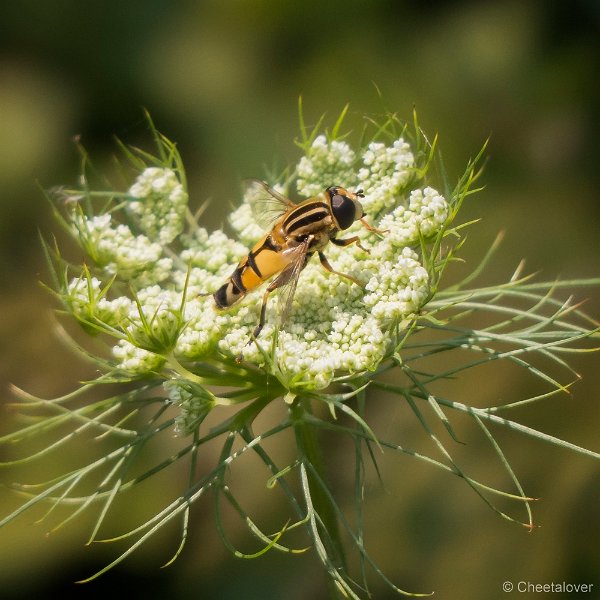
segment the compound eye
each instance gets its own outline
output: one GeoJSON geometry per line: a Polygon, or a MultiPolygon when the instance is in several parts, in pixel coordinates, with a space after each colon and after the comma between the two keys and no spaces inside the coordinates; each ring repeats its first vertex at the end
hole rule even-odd
{"type": "Polygon", "coordinates": [[[356,208],[354,202],[345,196],[339,194],[335,194],[331,198],[332,211],[335,218],[341,229],[344,230],[350,227],[355,220],[356,216],[356,208]]]}

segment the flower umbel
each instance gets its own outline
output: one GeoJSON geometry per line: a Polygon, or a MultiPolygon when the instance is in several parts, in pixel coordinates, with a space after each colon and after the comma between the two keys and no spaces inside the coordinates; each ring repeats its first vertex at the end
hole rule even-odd
{"type": "Polygon", "coordinates": [[[136,200],[129,203],[129,210],[139,218],[139,226],[150,239],[166,244],[172,242],[183,230],[184,220],[188,202],[188,196],[182,184],[173,170],[154,167],[148,167],[140,174],[129,190],[129,195],[136,200]]]}
{"type": "MultiPolygon", "coordinates": [[[[357,599],[368,596],[368,569],[399,594],[410,594],[391,583],[371,558],[363,540],[367,456],[376,464],[377,450],[401,453],[461,478],[495,511],[508,521],[522,522],[496,503],[512,500],[525,508],[524,526],[532,528],[531,502],[487,425],[501,426],[599,459],[599,454],[543,433],[497,414],[565,391],[568,385],[547,368],[549,362],[572,374],[560,351],[589,351],[598,332],[596,324],[569,301],[554,298],[560,282],[535,283],[517,271],[508,281],[489,288],[473,285],[493,251],[463,280],[444,288],[442,278],[464,241],[458,215],[463,201],[476,191],[481,151],[454,185],[445,182],[435,140],[430,143],[415,121],[411,127],[391,115],[355,145],[341,130],[346,108],[331,130],[307,129],[301,118],[301,158],[285,175],[267,182],[280,193],[296,188],[302,198],[319,194],[333,184],[364,191],[365,218],[379,233],[356,222],[339,237],[357,237],[361,242],[343,247],[328,243],[324,251],[335,272],[346,274],[361,285],[327,271],[313,258],[301,271],[289,313],[282,317],[290,287],[273,294],[266,308],[265,325],[257,339],[251,338],[260,314],[262,293],[249,293],[227,311],[217,311],[212,295],[265,232],[249,193],[229,216],[232,233],[205,230],[190,213],[184,168],[174,144],[153,129],[157,156],[122,146],[131,175],[127,190],[93,189],[84,172],[81,189],[64,191],[54,198],[57,216],[83,254],[79,267],[65,261],[56,243],[45,243],[53,289],[66,320],[73,319],[97,342],[88,354],[102,371],[96,380],[63,397],[44,401],[15,388],[25,410],[39,411],[43,419],[0,439],[6,443],[57,434],[43,450],[9,464],[16,466],[60,449],[90,430],[115,441],[110,453],[34,486],[14,486],[29,499],[0,525],[38,503],[65,504],[75,511],[66,520],[93,505],[100,505],[91,540],[97,539],[114,503],[156,472],[188,459],[189,481],[158,514],[123,537],[138,536],[125,551],[95,577],[121,561],[174,518],[182,521],[182,550],[186,538],[191,505],[211,490],[216,496],[217,527],[229,548],[219,506],[225,500],[241,517],[260,548],[250,559],[271,550],[295,554],[313,548],[331,580],[331,594],[357,599]],[[483,362],[511,360],[546,387],[539,395],[503,405],[480,407],[435,393],[447,378],[465,374],[483,362]],[[254,455],[266,471],[265,484],[280,489],[289,503],[290,519],[275,533],[265,534],[246,512],[230,484],[228,467],[246,455],[254,455]],[[464,412],[484,434],[513,488],[509,493],[469,477],[455,462],[449,449],[456,439],[449,413],[464,412]],[[440,452],[437,458],[426,456],[385,438],[368,423],[380,402],[370,402],[381,390],[408,407],[440,452]],[[317,433],[353,440],[355,513],[349,520],[326,476],[325,461],[319,450],[317,433]],[[129,471],[142,446],[163,435],[177,436],[181,448],[132,476],[129,471]],[[278,424],[260,432],[255,418],[276,401],[283,416],[278,424]],[[296,451],[281,458],[271,453],[268,440],[285,435],[296,451]],[[431,357],[450,354],[461,356],[434,373],[425,364],[431,357]],[[197,459],[208,444],[220,444],[220,455],[213,465],[197,459]],[[468,326],[472,314],[492,317],[490,325],[468,326]],[[432,413],[444,426],[447,438],[436,433],[430,423],[432,413]],[[354,574],[346,555],[353,550],[361,568],[354,574]],[[85,400],[91,388],[105,391],[101,400],[85,400]]],[[[568,286],[598,284],[594,281],[569,281],[568,286]]]]}

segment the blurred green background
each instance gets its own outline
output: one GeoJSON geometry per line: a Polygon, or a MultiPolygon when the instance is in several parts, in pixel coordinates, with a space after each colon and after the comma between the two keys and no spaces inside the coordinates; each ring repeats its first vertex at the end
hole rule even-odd
{"type": "MultiPolygon", "coordinates": [[[[505,280],[522,256],[544,279],[598,275],[600,59],[600,3],[594,1],[413,2],[393,0],[315,2],[118,0],[98,2],[25,0],[3,4],[0,43],[0,202],[1,342],[0,373],[5,401],[8,381],[45,398],[63,393],[91,372],[63,349],[51,329],[51,297],[38,286],[46,274],[36,231],[57,231],[36,182],[45,187],[76,182],[80,163],[71,139],[77,134],[100,167],[115,153],[114,137],[150,148],[141,108],[148,108],[160,130],[178,143],[187,168],[193,204],[212,197],[207,226],[219,227],[243,177],[262,176],[265,165],[296,160],[297,100],[301,93],[309,123],[325,111],[333,118],[346,102],[351,102],[350,124],[359,125],[361,113],[377,114],[389,108],[408,120],[415,105],[424,130],[438,134],[451,179],[456,179],[487,137],[491,136],[484,182],[487,189],[466,207],[465,218],[482,217],[483,223],[473,230],[463,256],[475,262],[500,228],[508,231],[501,251],[485,281],[505,280]]],[[[462,482],[397,456],[384,459],[385,491],[374,482],[369,491],[370,520],[368,541],[387,574],[402,587],[417,591],[436,590],[438,599],[504,598],[501,581],[595,583],[595,593],[584,596],[599,598],[600,469],[589,459],[500,431],[498,436],[528,494],[544,499],[533,507],[540,528],[531,534],[496,517],[462,482]]],[[[130,589],[151,598],[323,598],[323,575],[313,556],[293,558],[272,554],[252,562],[231,558],[215,534],[211,502],[203,502],[195,509],[191,539],[180,560],[168,569],[158,569],[178,544],[175,529],[93,584],[78,588],[72,582],[90,574],[115,555],[110,547],[84,549],[86,518],[47,538],[45,524],[35,526],[29,514],[0,532],[0,595],[4,598],[78,596],[92,598],[130,589]]],[[[585,380],[575,386],[572,398],[553,399],[540,409],[515,414],[517,419],[598,451],[598,396],[597,357],[572,359],[585,380]]],[[[453,398],[482,406],[535,393],[524,376],[499,370],[453,385],[453,398]]],[[[480,448],[481,440],[461,430],[468,447],[456,450],[470,472],[509,487],[499,465],[480,448]]],[[[379,424],[408,445],[424,435],[407,412],[382,414],[379,424]]],[[[184,482],[183,471],[135,496],[132,507],[156,504],[184,482]]],[[[277,501],[267,490],[256,496],[257,511],[266,518],[277,501]]],[[[579,290],[591,314],[600,315],[597,290],[579,290]]],[[[18,502],[9,492],[0,491],[2,514],[18,502]]],[[[119,516],[124,530],[138,523],[133,514],[119,516]]],[[[2,431],[10,429],[10,412],[2,410],[2,431]]],[[[339,471],[351,468],[351,452],[347,464],[339,454],[339,471]]],[[[375,598],[388,598],[387,592],[375,585],[375,598]]],[[[11,481],[19,476],[11,470],[1,480],[11,481]]],[[[237,473],[238,484],[252,473],[237,473]]]]}

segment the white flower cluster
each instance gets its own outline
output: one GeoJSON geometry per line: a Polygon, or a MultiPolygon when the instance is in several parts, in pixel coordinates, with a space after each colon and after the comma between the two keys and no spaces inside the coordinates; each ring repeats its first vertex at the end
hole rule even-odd
{"type": "Polygon", "coordinates": [[[425,268],[419,263],[417,253],[405,246],[395,261],[386,261],[369,281],[366,286],[368,294],[363,297],[364,304],[371,309],[371,315],[384,326],[392,322],[401,320],[415,313],[423,304],[429,291],[429,277],[425,268]]]}
{"type": "Polygon", "coordinates": [[[356,180],[355,161],[356,157],[354,152],[346,142],[336,140],[330,141],[323,135],[319,135],[313,142],[307,156],[302,157],[297,166],[297,190],[302,195],[308,197],[321,193],[325,188],[343,182],[347,185],[353,185],[356,180]]]}
{"type": "Polygon", "coordinates": [[[186,264],[190,264],[194,267],[204,269],[210,273],[221,274],[224,264],[231,267],[248,252],[248,247],[230,238],[219,229],[209,234],[204,228],[198,228],[196,231],[192,240],[188,242],[189,247],[181,252],[181,257],[186,264]]]}
{"type": "MultiPolygon", "coordinates": [[[[380,239],[370,236],[371,254],[367,254],[356,246],[341,248],[331,245],[326,252],[336,269],[365,282],[365,290],[335,275],[329,274],[314,260],[303,270],[296,294],[294,310],[282,329],[278,320],[277,298],[271,301],[267,315],[267,323],[259,339],[261,346],[268,350],[274,332],[278,330],[277,361],[290,386],[319,389],[327,386],[338,373],[347,374],[374,369],[385,355],[391,341],[391,325],[416,314],[429,294],[429,276],[418,260],[418,256],[411,248],[394,246],[389,240],[404,235],[415,243],[419,237],[419,219],[413,219],[410,234],[404,221],[388,221],[386,226],[391,230],[380,239]]],[[[248,362],[263,363],[262,354],[255,344],[246,345],[257,322],[260,296],[252,301],[249,297],[229,323],[221,323],[219,329],[226,334],[219,342],[220,350],[233,357],[242,352],[248,362]]],[[[413,204],[412,208],[426,214],[429,201],[434,214],[439,216],[438,229],[443,225],[447,207],[445,200],[429,188],[424,191],[415,191],[412,196],[423,199],[421,205],[413,204]]]]}
{"type": "Polygon", "coordinates": [[[408,208],[401,205],[381,218],[379,225],[383,230],[390,230],[386,238],[389,245],[401,247],[416,244],[420,235],[427,238],[435,234],[445,222],[448,216],[448,205],[444,198],[434,189],[430,187],[413,190],[410,194],[408,208]]]}
{"type": "Polygon", "coordinates": [[[134,340],[138,346],[149,348],[156,346],[161,347],[168,347],[176,340],[182,326],[180,314],[181,298],[181,293],[174,290],[164,290],[158,284],[141,289],[137,293],[137,297],[141,310],[136,303],[132,303],[128,317],[128,324],[125,328],[125,332],[134,340]]]}
{"type": "Polygon", "coordinates": [[[244,202],[234,211],[229,215],[229,222],[231,226],[236,232],[240,242],[249,246],[255,243],[265,233],[263,228],[257,223],[254,217],[250,199],[244,198],[244,202]]]}
{"type": "Polygon", "coordinates": [[[214,400],[205,391],[191,384],[175,380],[168,381],[163,384],[168,393],[169,401],[178,407],[179,413],[175,419],[175,433],[178,435],[187,435],[193,432],[198,425],[207,415],[214,406],[214,400]]]}
{"type": "Polygon", "coordinates": [[[414,157],[409,145],[403,138],[399,138],[389,147],[382,143],[376,142],[370,143],[362,158],[365,166],[358,171],[358,177],[364,190],[365,196],[363,203],[363,207],[368,214],[378,214],[381,210],[395,206],[397,196],[409,181],[415,164],[414,157]]]}
{"type": "Polygon", "coordinates": [[[163,245],[171,242],[182,232],[188,200],[187,193],[173,170],[155,167],[149,167],[142,172],[130,188],[128,194],[137,200],[131,201],[128,206],[129,210],[138,217],[140,228],[153,241],[157,241],[163,245]]]}
{"type": "Polygon", "coordinates": [[[365,194],[363,206],[367,214],[377,214],[396,205],[397,196],[409,182],[414,170],[415,160],[409,144],[402,138],[396,139],[390,147],[380,142],[371,142],[362,155],[362,166],[357,164],[356,154],[346,142],[335,140],[329,142],[324,135],[320,135],[313,141],[307,156],[302,157],[297,166],[297,187],[300,194],[307,197],[321,193],[327,186],[340,184],[350,188],[362,187],[365,194]]]}
{"type": "MultiPolygon", "coordinates": [[[[194,297],[187,301],[184,314],[186,324],[185,328],[178,337],[175,352],[179,356],[191,359],[207,356],[215,349],[218,343],[232,326],[232,315],[224,313],[220,314],[216,311],[212,297],[194,297]]],[[[219,281],[218,285],[223,282],[219,281]]]]}
{"type": "MultiPolygon", "coordinates": [[[[419,311],[429,293],[429,278],[426,269],[419,263],[417,254],[409,248],[397,249],[393,255],[385,239],[372,238],[372,254],[383,254],[385,250],[388,260],[373,258],[354,245],[346,248],[328,247],[326,252],[335,269],[350,275],[365,283],[365,289],[326,271],[313,259],[302,272],[294,302],[292,313],[282,328],[278,320],[279,314],[276,297],[271,301],[267,315],[267,323],[258,340],[263,349],[268,351],[274,332],[278,331],[277,361],[287,385],[297,389],[321,389],[328,386],[337,375],[351,374],[375,369],[384,357],[392,340],[392,325],[410,317],[419,311]]],[[[257,322],[260,295],[232,319],[231,328],[219,343],[219,348],[226,354],[236,357],[241,351],[246,361],[261,364],[265,361],[256,344],[246,345],[257,322]]]]}
{"type": "Polygon", "coordinates": [[[99,267],[103,267],[108,275],[118,274],[124,279],[137,279],[141,282],[149,283],[162,281],[168,277],[172,268],[172,259],[162,257],[163,249],[160,244],[151,242],[146,236],[142,235],[135,236],[127,226],[123,224],[113,225],[110,213],[89,218],[82,216],[74,217],[74,226],[81,238],[84,245],[99,267]]]}
{"type": "MultiPolygon", "coordinates": [[[[179,311],[181,304],[181,293],[174,290],[166,290],[157,285],[153,285],[139,290],[136,296],[142,311],[141,315],[137,302],[129,301],[127,314],[123,316],[120,322],[121,329],[128,339],[120,340],[117,345],[113,347],[113,354],[118,361],[117,367],[123,371],[134,374],[139,374],[158,369],[164,361],[161,351],[174,345],[177,340],[183,326],[179,311]]],[[[125,307],[126,297],[120,297],[112,302],[119,304],[121,301],[125,307]]]]}
{"type": "Polygon", "coordinates": [[[121,325],[128,315],[132,304],[131,300],[124,296],[109,301],[103,293],[101,281],[94,277],[89,278],[83,276],[72,279],[67,288],[66,300],[72,312],[78,319],[89,322],[97,320],[114,327],[121,325]]]}
{"type": "Polygon", "coordinates": [[[324,316],[325,320],[316,328],[303,332],[302,313],[307,303],[295,313],[292,327],[283,331],[280,335],[280,349],[278,355],[280,366],[293,386],[319,390],[329,385],[337,373],[348,374],[374,369],[384,356],[389,339],[383,331],[379,323],[363,307],[349,306],[330,307],[324,316]]]}
{"type": "MultiPolygon", "coordinates": [[[[246,362],[265,366],[276,336],[275,374],[291,390],[326,388],[335,378],[376,369],[393,344],[396,327],[419,312],[429,296],[429,275],[411,246],[417,246],[421,237],[434,236],[444,225],[450,212],[446,200],[432,188],[405,190],[414,169],[414,158],[406,142],[400,138],[389,147],[372,142],[363,156],[365,166],[358,172],[367,193],[364,205],[388,209],[374,226],[386,231],[382,236],[368,231],[358,221],[339,238],[359,234],[369,253],[354,244],[343,248],[329,243],[325,252],[335,270],[359,280],[363,287],[324,270],[314,257],[300,275],[291,313],[284,323],[280,318],[281,290],[271,295],[267,309],[266,322],[257,342],[251,341],[251,335],[258,322],[263,294],[251,292],[229,310],[218,311],[210,294],[227,280],[238,261],[248,253],[249,248],[265,231],[256,222],[249,197],[231,216],[231,224],[244,244],[229,238],[225,233],[198,228],[191,237],[180,237],[186,247],[180,254],[176,265],[165,265],[164,281],[156,277],[157,266],[162,262],[162,247],[144,236],[134,236],[126,226],[112,224],[109,214],[84,220],[77,226],[88,247],[96,250],[99,264],[109,272],[136,277],[137,296],[144,318],[140,315],[137,303],[126,297],[109,300],[100,280],[81,277],[69,285],[68,296],[74,314],[107,314],[106,321],[120,328],[124,337],[112,349],[120,369],[136,375],[161,369],[169,353],[180,359],[198,360],[223,355],[233,358],[242,353],[246,362]],[[140,285],[142,274],[155,277],[140,285]],[[182,291],[187,284],[187,297],[182,304],[182,291]]],[[[355,153],[345,142],[331,141],[320,135],[298,166],[298,187],[306,196],[321,192],[330,182],[346,186],[358,179],[355,153]]],[[[181,426],[201,413],[190,404],[181,426]]],[[[176,402],[183,407],[182,395],[176,402]]]]}
{"type": "Polygon", "coordinates": [[[126,340],[120,340],[112,349],[113,354],[118,361],[117,368],[131,375],[145,375],[152,372],[158,372],[164,363],[164,357],[158,354],[139,347],[126,340]]]}

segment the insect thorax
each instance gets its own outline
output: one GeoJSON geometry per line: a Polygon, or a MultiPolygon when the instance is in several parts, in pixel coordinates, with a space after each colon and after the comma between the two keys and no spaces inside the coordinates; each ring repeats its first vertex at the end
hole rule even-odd
{"type": "Polygon", "coordinates": [[[281,228],[285,237],[297,239],[301,236],[309,234],[313,234],[323,230],[327,230],[331,229],[333,222],[330,209],[327,203],[319,201],[310,201],[299,205],[282,218],[281,223],[281,228]]]}

